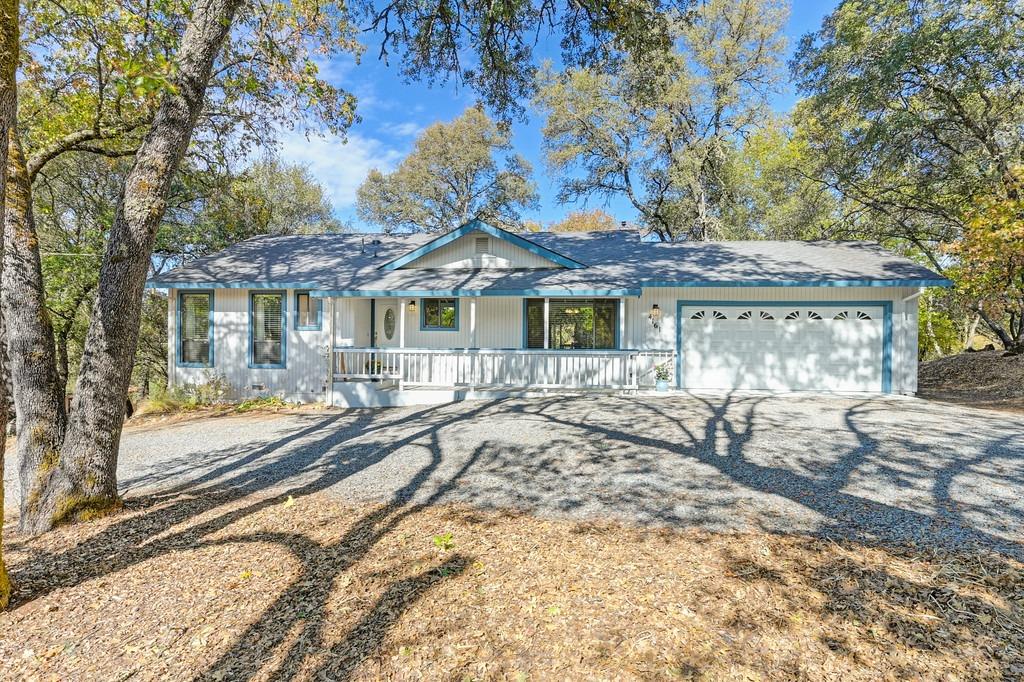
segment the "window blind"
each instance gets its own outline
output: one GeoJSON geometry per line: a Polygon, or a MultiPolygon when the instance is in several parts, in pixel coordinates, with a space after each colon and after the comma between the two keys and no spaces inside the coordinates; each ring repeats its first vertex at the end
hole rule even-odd
{"type": "Polygon", "coordinates": [[[543,329],[544,317],[544,303],[543,299],[527,299],[526,306],[526,324],[527,328],[526,341],[526,347],[529,349],[544,349],[544,333],[543,329]]]}
{"type": "Polygon", "coordinates": [[[282,318],[283,302],[283,294],[252,293],[252,359],[254,365],[278,365],[283,364],[283,322],[282,318]]]}
{"type": "Polygon", "coordinates": [[[187,364],[211,364],[210,353],[211,349],[210,340],[210,294],[206,293],[181,294],[180,328],[180,346],[179,353],[180,361],[187,364]]]}

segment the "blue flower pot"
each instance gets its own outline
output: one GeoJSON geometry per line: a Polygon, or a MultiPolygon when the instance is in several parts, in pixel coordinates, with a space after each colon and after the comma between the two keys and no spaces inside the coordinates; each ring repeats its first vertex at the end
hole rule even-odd
{"type": "Polygon", "coordinates": [[[655,385],[656,391],[663,392],[668,391],[669,387],[669,381],[665,380],[657,379],[655,385]]]}

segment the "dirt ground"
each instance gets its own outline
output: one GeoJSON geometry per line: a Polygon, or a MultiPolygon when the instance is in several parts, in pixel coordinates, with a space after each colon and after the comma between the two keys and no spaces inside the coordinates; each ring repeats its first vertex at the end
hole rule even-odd
{"type": "Polygon", "coordinates": [[[961,354],[922,363],[919,372],[919,396],[923,398],[984,408],[1024,412],[1024,355],[1005,356],[1003,351],[983,351],[961,354]]]}
{"type": "Polygon", "coordinates": [[[1024,674],[1024,564],[992,553],[943,553],[920,547],[883,547],[789,535],[646,529],[622,525],[544,520],[521,514],[476,511],[459,506],[351,506],[322,492],[302,497],[179,493],[134,500],[119,515],[28,540],[5,527],[8,556],[17,586],[12,610],[0,616],[0,675],[6,679],[311,679],[843,679],[1020,679],[1024,674]]]}

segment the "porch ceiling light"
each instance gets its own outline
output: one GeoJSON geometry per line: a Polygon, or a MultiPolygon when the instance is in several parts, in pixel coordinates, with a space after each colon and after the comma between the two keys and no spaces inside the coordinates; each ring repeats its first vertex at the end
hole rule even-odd
{"type": "Polygon", "coordinates": [[[655,329],[659,329],[661,324],[662,316],[662,312],[658,304],[653,304],[649,314],[649,320],[655,329]]]}

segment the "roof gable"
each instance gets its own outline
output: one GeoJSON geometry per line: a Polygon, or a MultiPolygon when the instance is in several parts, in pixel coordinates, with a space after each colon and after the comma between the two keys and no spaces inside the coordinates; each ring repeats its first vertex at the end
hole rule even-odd
{"type": "MultiPolygon", "coordinates": [[[[413,267],[431,254],[475,233],[489,236],[503,241],[534,256],[526,267],[545,267],[574,269],[585,268],[585,265],[521,236],[493,226],[478,220],[473,220],[458,228],[400,256],[378,268],[387,271],[413,267]]],[[[516,268],[515,264],[504,258],[468,264],[468,267],[490,267],[508,269],[516,268]]],[[[468,263],[456,262],[442,267],[466,267],[468,263]]],[[[435,264],[420,267],[437,267],[435,264]]]]}

